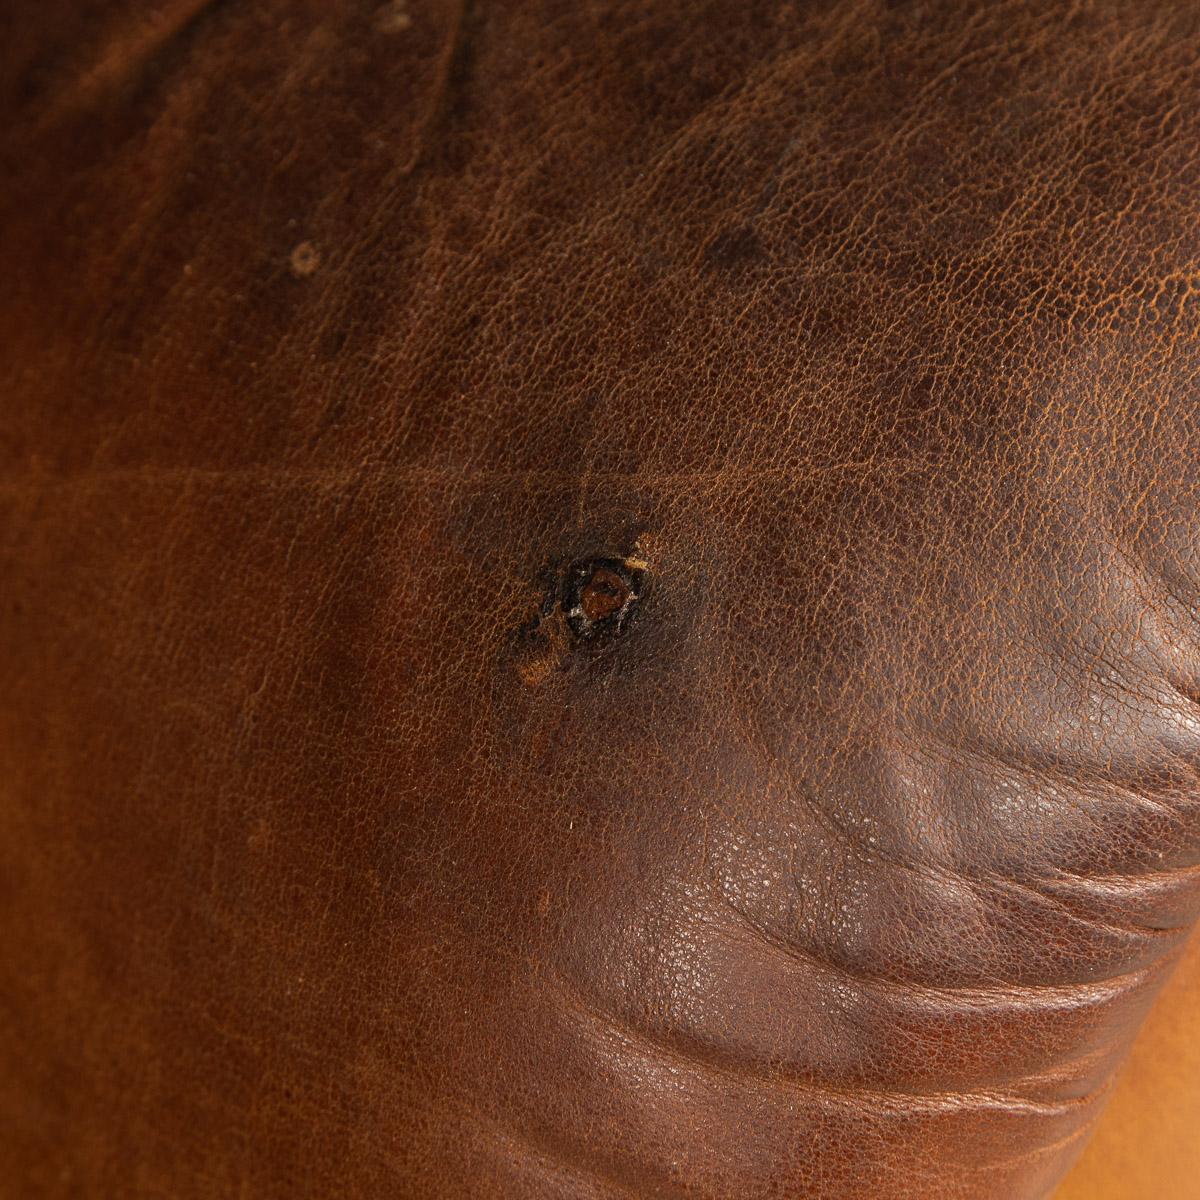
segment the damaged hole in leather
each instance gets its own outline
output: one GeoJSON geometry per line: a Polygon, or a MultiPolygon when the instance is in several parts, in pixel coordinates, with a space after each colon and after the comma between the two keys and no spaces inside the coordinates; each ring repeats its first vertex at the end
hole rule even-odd
{"type": "Polygon", "coordinates": [[[596,558],[575,563],[567,570],[563,583],[562,606],[569,628],[578,638],[592,638],[621,631],[633,617],[642,591],[643,572],[629,563],[614,558],[596,558]]]}
{"type": "Polygon", "coordinates": [[[549,568],[538,580],[546,588],[536,610],[518,629],[515,649],[517,674],[528,687],[538,687],[571,662],[574,652],[607,647],[614,636],[624,631],[636,612],[645,589],[646,563],[642,560],[598,557],[549,568]]]}

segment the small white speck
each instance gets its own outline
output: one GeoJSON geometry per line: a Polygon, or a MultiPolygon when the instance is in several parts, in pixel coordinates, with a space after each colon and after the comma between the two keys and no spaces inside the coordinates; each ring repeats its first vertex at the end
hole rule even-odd
{"type": "Polygon", "coordinates": [[[394,0],[378,10],[375,17],[374,26],[377,32],[391,34],[403,32],[410,28],[412,24],[412,19],[403,0],[394,0]]]}

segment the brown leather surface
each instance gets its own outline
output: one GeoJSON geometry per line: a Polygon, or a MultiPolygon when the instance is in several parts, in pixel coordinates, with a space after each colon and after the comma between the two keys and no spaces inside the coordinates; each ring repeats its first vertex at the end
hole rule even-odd
{"type": "Polygon", "coordinates": [[[0,1181],[13,1197],[1044,1197],[1080,1150],[1123,1055],[1179,953],[1200,901],[1200,419],[1196,397],[1200,15],[1179,3],[434,3],[19,3],[0,16],[0,330],[0,695],[0,1181]]]}

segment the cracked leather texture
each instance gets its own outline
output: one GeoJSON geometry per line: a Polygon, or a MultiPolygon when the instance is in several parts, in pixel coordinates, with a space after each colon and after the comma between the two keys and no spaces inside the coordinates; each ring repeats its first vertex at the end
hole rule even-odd
{"type": "Polygon", "coordinates": [[[1045,1197],[1081,1149],[1138,1027],[1180,954],[1200,900],[1200,423],[1196,387],[1200,21],[1194,6],[1151,0],[1066,3],[442,2],[15,3],[0,18],[0,389],[0,998],[0,1169],[9,1196],[956,1198],[1045,1197]],[[609,637],[584,637],[556,611],[552,580],[596,559],[645,572],[634,615],[609,637]]]}

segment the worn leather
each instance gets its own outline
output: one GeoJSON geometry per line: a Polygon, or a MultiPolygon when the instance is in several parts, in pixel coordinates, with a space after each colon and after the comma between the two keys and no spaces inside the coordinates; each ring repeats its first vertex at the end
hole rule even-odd
{"type": "Polygon", "coordinates": [[[1200,524],[1197,297],[1200,17],[1171,0],[796,3],[674,0],[160,3],[9,0],[0,19],[0,396],[0,940],[0,1180],[12,1197],[1044,1197],[1079,1151],[1132,1038],[1177,957],[1200,902],[1200,524]],[[569,591],[597,560],[610,565],[603,595],[569,591]]]}

